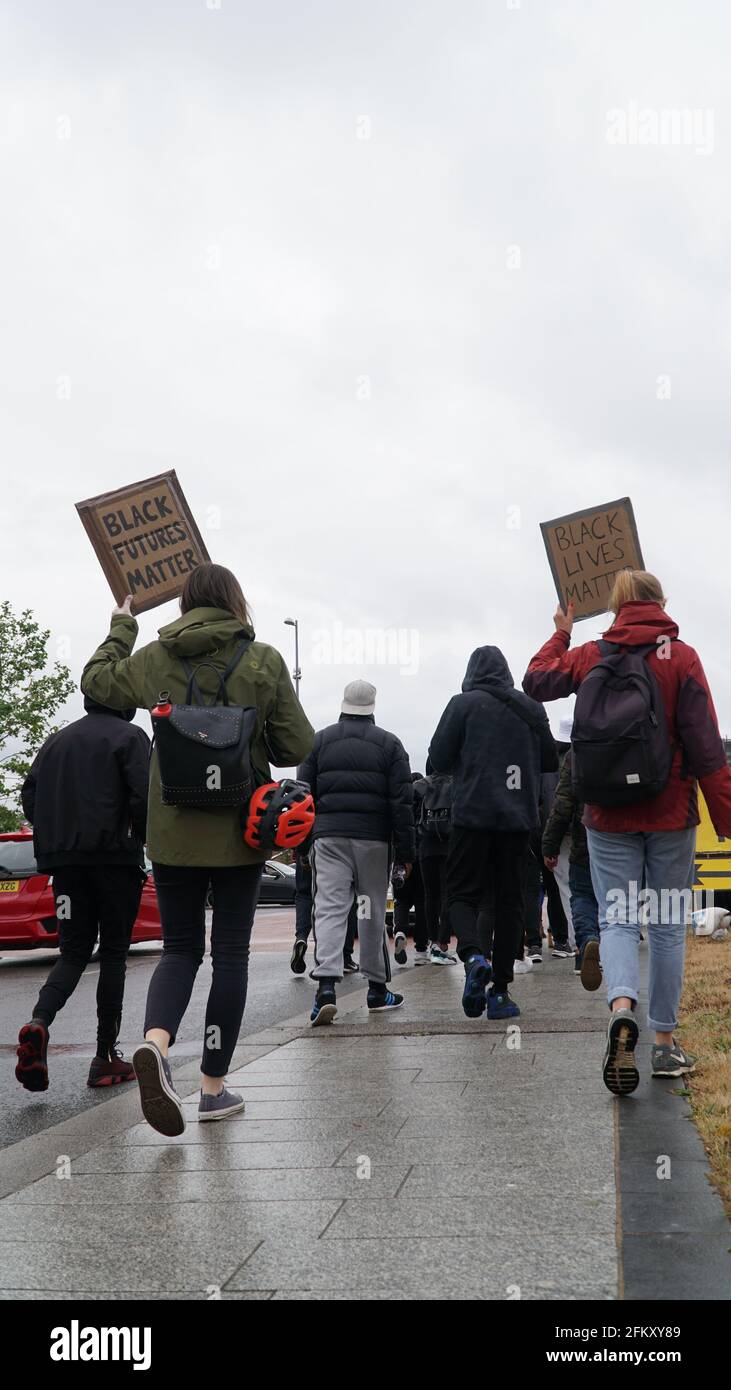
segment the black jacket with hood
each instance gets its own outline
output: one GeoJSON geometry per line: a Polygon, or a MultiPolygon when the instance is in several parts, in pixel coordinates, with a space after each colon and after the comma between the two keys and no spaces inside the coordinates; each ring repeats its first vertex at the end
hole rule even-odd
{"type": "Polygon", "coordinates": [[[513,679],[502,652],[497,647],[485,646],[475,650],[469,660],[461,694],[452,697],[443,714],[429,748],[430,758],[436,770],[453,775],[452,825],[459,827],[497,831],[530,831],[538,828],[541,775],[558,769],[558,758],[544,707],[513,687],[513,679]]]}
{"type": "Polygon", "coordinates": [[[39,869],[46,873],[62,866],[114,865],[144,866],[150,739],[140,727],[131,723],[135,710],[112,710],[84,697],[86,715],[52,734],[39,750],[22,787],[21,796],[24,813],[33,826],[34,850],[39,869]]]}
{"type": "Polygon", "coordinates": [[[298,778],[309,784],[315,801],[316,813],[313,835],[315,839],[325,836],[384,841],[393,840],[393,850],[396,861],[414,863],[415,844],[412,781],[408,757],[399,739],[393,734],[377,726],[372,715],[341,715],[337,723],[317,732],[311,754],[298,770],[298,778]]]}

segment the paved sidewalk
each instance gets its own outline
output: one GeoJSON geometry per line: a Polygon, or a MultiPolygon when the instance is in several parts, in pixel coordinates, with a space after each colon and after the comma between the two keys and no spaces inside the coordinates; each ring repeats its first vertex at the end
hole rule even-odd
{"type": "MultiPolygon", "coordinates": [[[[614,1102],[599,1080],[606,1014],[601,994],[588,995],[573,978],[572,962],[547,960],[514,984],[514,994],[523,1009],[519,1035],[507,1036],[505,1025],[466,1021],[459,1006],[462,967],[396,970],[395,986],[404,989],[407,1005],[394,1015],[367,1017],[364,989],[346,997],[332,1029],[307,1029],[312,982],[302,982],[303,1014],[246,1040],[229,1080],[245,1092],[246,1114],[215,1126],[196,1124],[195,1066],[192,1062],[175,1074],[181,1094],[190,1094],[187,1133],[174,1142],[135,1122],[139,1105],[131,1091],[96,1110],[8,1149],[0,1162],[8,1196],[0,1203],[1,1298],[113,1295],[204,1299],[615,1299],[623,1296],[623,1234],[617,1192],[620,1107],[633,1107],[634,1134],[641,1123],[640,1101],[614,1102]],[[68,1155],[70,1177],[56,1177],[59,1156],[68,1155]]],[[[655,1082],[665,1107],[664,1152],[693,1154],[692,1207],[699,1179],[717,1220],[721,1203],[705,1182],[703,1155],[685,1103],[655,1082]]],[[[670,1189],[676,1213],[683,1209],[683,1164],[674,1183],[657,1184],[653,1138],[646,1160],[631,1154],[642,1185],[651,1171],[657,1188],[670,1189]]],[[[658,1257],[635,1240],[633,1279],[650,1281],[642,1297],[667,1296],[660,1288],[653,1296],[652,1268],[658,1257]]]]}

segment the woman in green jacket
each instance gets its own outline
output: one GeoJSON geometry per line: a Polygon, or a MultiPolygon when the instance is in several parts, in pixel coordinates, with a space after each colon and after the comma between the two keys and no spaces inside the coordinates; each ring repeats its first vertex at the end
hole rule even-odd
{"type": "MultiPolygon", "coordinates": [[[[226,1089],[225,1078],[238,1037],[246,999],[250,938],[264,856],[244,843],[239,808],[204,809],[170,806],[162,803],[157,756],[153,753],[150,776],[147,834],[163,930],[163,953],[149,985],[144,1042],[133,1056],[145,1117],[161,1134],[178,1135],[186,1128],[182,1106],[172,1083],[168,1054],[191,996],[195,978],[205,952],[205,905],[210,886],[214,901],[211,946],[213,976],[206,1013],[199,1119],[221,1119],[243,1108],[243,1100],[226,1089]]],[[[138,624],[130,612],[131,598],[113,612],[109,635],[87,663],[80,682],[83,693],[111,708],[152,708],[165,690],[173,703],[185,703],[188,680],[183,662],[200,667],[195,679],[202,696],[212,702],[218,691],[217,672],[225,671],[243,637],[252,640],[225,683],[231,705],[257,708],[257,719],[249,750],[255,783],[271,781],[269,761],[282,768],[299,764],[310,751],[315,734],[295,695],[284,660],[274,648],[255,641],[248,606],[236,577],[223,566],[205,563],[189,573],[180,599],[181,617],[160,630],[158,639],[133,653],[138,624]]]]}

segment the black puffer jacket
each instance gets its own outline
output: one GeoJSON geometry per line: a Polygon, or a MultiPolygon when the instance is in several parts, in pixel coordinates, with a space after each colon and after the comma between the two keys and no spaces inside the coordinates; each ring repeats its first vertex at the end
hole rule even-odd
{"type": "Polygon", "coordinates": [[[513,688],[513,679],[502,651],[486,645],[472,652],[462,686],[462,693],[453,697],[445,709],[428,751],[436,770],[453,775],[452,825],[466,828],[508,831],[531,831],[539,826],[539,795],[541,774],[557,770],[558,759],[544,707],[513,688]]]}
{"type": "Polygon", "coordinates": [[[87,715],[49,736],[36,756],[20,793],[24,811],[33,828],[34,850],[39,869],[48,872],[63,865],[144,865],[150,739],[140,727],[129,722],[135,711],[114,711],[85,698],[87,715]]]}
{"type": "Polygon", "coordinates": [[[341,715],[337,723],[318,732],[308,759],[298,768],[298,779],[309,783],[315,801],[316,813],[314,838],[328,836],[387,841],[392,839],[395,859],[402,862],[414,862],[415,850],[412,781],[408,757],[399,738],[376,725],[372,716],[341,715]]]}

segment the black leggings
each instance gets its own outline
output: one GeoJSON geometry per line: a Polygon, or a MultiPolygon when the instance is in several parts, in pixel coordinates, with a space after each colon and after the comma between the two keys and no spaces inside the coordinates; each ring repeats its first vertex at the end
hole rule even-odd
{"type": "Polygon", "coordinates": [[[429,855],[419,860],[424,889],[426,922],[428,941],[444,950],[448,949],[451,935],[446,894],[446,871],[447,855],[429,855]]]}
{"type": "Polygon", "coordinates": [[[206,1009],[204,1044],[201,1069],[206,1076],[225,1077],[237,1041],[246,1002],[250,940],[262,869],[261,865],[209,868],[185,867],[152,864],[163,930],[163,953],[149,984],[144,1031],[155,1028],[167,1031],[173,1044],[190,999],[196,975],[205,953],[205,907],[209,883],[213,894],[213,919],[211,941],[213,976],[206,1009]]]}

